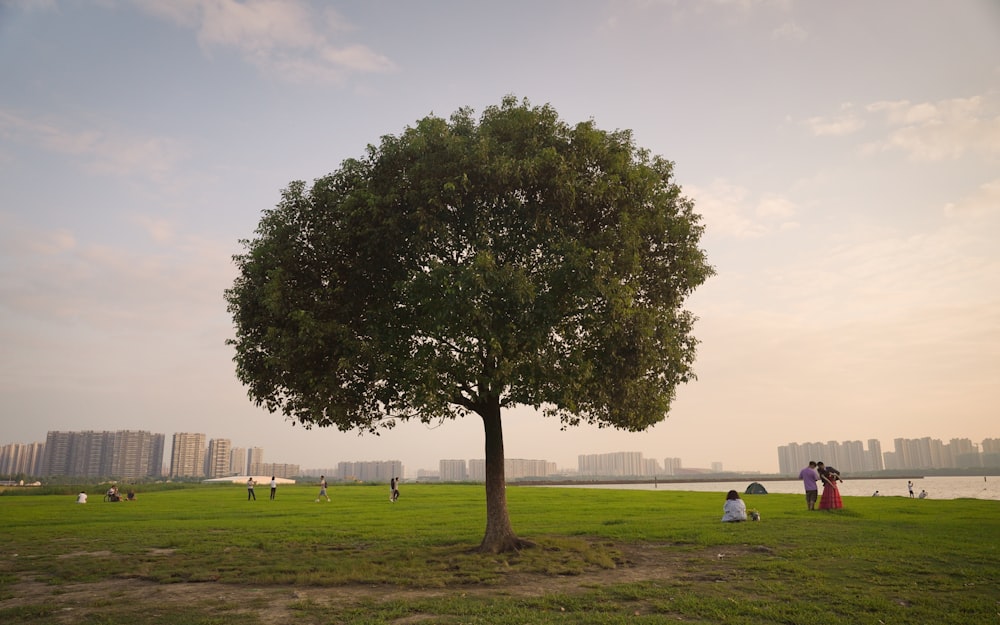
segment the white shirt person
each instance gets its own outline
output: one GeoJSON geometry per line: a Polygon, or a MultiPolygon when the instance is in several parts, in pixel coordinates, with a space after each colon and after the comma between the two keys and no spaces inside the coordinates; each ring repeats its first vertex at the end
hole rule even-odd
{"type": "Polygon", "coordinates": [[[738,492],[734,490],[730,490],[727,495],[727,499],[724,505],[724,513],[722,518],[722,522],[738,522],[747,520],[747,513],[745,503],[739,496],[738,492]]]}

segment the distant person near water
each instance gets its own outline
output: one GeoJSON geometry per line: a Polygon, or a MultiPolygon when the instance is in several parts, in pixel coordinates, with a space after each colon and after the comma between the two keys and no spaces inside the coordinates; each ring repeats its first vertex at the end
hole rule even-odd
{"type": "Polygon", "coordinates": [[[914,498],[914,489],[913,482],[908,480],[907,485],[908,490],[910,498],[914,498]]]}
{"type": "Polygon", "coordinates": [[[248,479],[247,483],[248,497],[249,502],[252,498],[255,502],[256,498],[254,488],[256,483],[251,475],[248,479]]]}
{"type": "Polygon", "coordinates": [[[879,490],[875,490],[872,496],[875,497],[881,496],[880,495],[879,490]]]}
{"type": "Polygon", "coordinates": [[[803,468],[800,472],[799,477],[803,482],[805,491],[807,506],[807,510],[815,510],[818,494],[818,483],[821,479],[817,469],[817,461],[810,461],[807,467],[803,468]]]}
{"type": "Polygon", "coordinates": [[[272,476],[270,483],[270,501],[275,499],[276,490],[277,486],[276,477],[272,476]]]}
{"type": "Polygon", "coordinates": [[[818,462],[817,466],[823,485],[823,492],[819,504],[819,510],[828,510],[841,509],[843,506],[837,483],[842,481],[839,471],[832,467],[826,467],[823,462],[818,462]]]}
{"type": "Polygon", "coordinates": [[[321,476],[320,481],[320,489],[318,497],[315,500],[315,502],[319,502],[321,498],[326,498],[327,502],[332,501],[331,500],[327,493],[327,481],[325,480],[325,476],[321,476]]]}
{"type": "Polygon", "coordinates": [[[927,498],[928,494],[927,491],[922,489],[918,497],[919,499],[923,499],[927,498]]]}
{"type": "Polygon", "coordinates": [[[726,500],[724,504],[724,513],[722,518],[722,522],[739,522],[747,520],[747,511],[744,501],[740,498],[739,493],[735,490],[730,490],[727,494],[726,500]]]}

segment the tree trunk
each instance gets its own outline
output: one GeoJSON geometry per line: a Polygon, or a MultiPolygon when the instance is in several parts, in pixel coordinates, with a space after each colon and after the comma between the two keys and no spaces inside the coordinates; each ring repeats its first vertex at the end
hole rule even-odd
{"type": "Polygon", "coordinates": [[[519,550],[532,545],[530,541],[519,539],[515,534],[510,523],[506,499],[505,462],[499,399],[495,398],[481,414],[484,423],[485,439],[486,503],[487,511],[487,518],[485,535],[479,548],[481,552],[499,553],[519,550]]]}

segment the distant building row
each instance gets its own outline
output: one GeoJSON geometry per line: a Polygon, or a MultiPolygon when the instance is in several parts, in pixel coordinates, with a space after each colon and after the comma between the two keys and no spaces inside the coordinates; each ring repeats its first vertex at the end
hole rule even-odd
{"type": "Polygon", "coordinates": [[[811,460],[822,461],[837,468],[842,472],[855,473],[889,470],[964,469],[988,467],[1000,467],[1000,439],[991,438],[983,440],[981,448],[968,439],[951,439],[949,443],[944,443],[940,440],[926,437],[918,439],[894,438],[895,451],[882,453],[880,440],[869,439],[867,451],[861,441],[800,443],[792,443],[778,447],[779,473],[786,475],[795,475],[811,460]]]}
{"type": "MultiPolygon", "coordinates": [[[[656,459],[646,459],[641,452],[615,452],[603,454],[579,455],[576,475],[581,476],[606,477],[642,477],[673,476],[683,472],[680,458],[665,458],[662,467],[656,459]]],[[[463,481],[484,482],[486,476],[485,459],[447,459],[439,461],[439,469],[436,473],[425,471],[418,472],[418,478],[435,478],[443,482],[454,482],[463,481]]],[[[535,478],[554,477],[568,473],[559,471],[555,463],[544,460],[520,459],[506,458],[504,469],[505,479],[512,480],[535,478]]],[[[721,463],[716,470],[721,471],[721,463]]]]}
{"type": "MultiPolygon", "coordinates": [[[[144,431],[125,431],[48,432],[45,443],[14,443],[0,447],[0,475],[26,475],[42,477],[81,477],[103,479],[133,480],[164,475],[164,452],[165,436],[144,431]]],[[[175,433],[167,476],[183,478],[212,478],[236,475],[272,475],[289,478],[299,474],[299,466],[294,464],[264,463],[262,448],[232,448],[230,439],[206,439],[205,434],[175,433]]]]}
{"type": "Polygon", "coordinates": [[[216,478],[243,475],[265,476],[270,475],[285,478],[291,478],[301,474],[299,464],[264,463],[264,449],[259,447],[244,448],[232,446],[231,440],[222,438],[206,439],[205,433],[174,433],[169,476],[180,478],[216,478]]]}

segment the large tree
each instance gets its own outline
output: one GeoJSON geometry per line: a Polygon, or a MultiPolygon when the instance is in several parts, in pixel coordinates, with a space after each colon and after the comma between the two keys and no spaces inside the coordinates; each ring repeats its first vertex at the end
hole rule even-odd
{"type": "Polygon", "coordinates": [[[311,184],[291,182],[276,208],[264,211],[255,236],[235,258],[240,274],[225,295],[235,324],[236,373],[256,403],[302,424],[372,433],[410,419],[431,423],[475,413],[483,420],[485,436],[487,524],[480,549],[496,553],[524,547],[510,525],[506,502],[501,415],[505,408],[525,404],[561,421],[563,427],[586,423],[638,432],[666,418],[678,385],[691,380],[697,340],[692,335],[693,315],[682,307],[687,296],[713,272],[698,244],[704,227],[672,177],[673,163],[636,146],[629,131],[602,132],[590,121],[568,126],[553,109],[508,97],[476,118],[470,109],[460,109],[447,120],[431,115],[369,147],[362,158],[345,160],[337,171],[311,184]]]}

